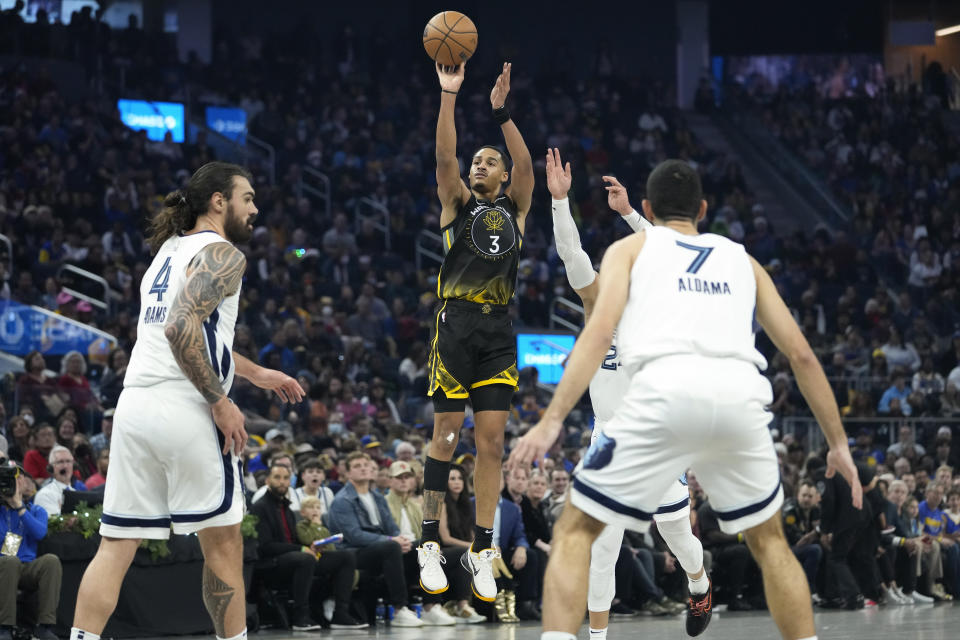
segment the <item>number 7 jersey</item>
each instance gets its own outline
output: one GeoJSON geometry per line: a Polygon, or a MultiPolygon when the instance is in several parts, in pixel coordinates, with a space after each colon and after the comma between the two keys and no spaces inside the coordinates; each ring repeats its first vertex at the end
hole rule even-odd
{"type": "MultiPolygon", "coordinates": [[[[170,307],[186,280],[187,267],[200,251],[211,244],[228,241],[214,231],[203,231],[189,235],[171,237],[162,245],[145,274],[140,286],[141,306],[138,320],[137,339],[132,352],[124,382],[124,387],[148,387],[163,383],[181,384],[185,389],[195,389],[176,361],[164,331],[170,307]]],[[[226,393],[231,389],[235,368],[232,356],[232,346],[238,310],[239,286],[237,292],[223,299],[202,325],[206,354],[226,393]]],[[[196,391],[197,398],[202,400],[200,393],[196,391]]]]}
{"type": "Polygon", "coordinates": [[[684,235],[662,225],[645,230],[645,243],[631,268],[628,299],[616,333],[621,363],[631,375],[653,360],[665,356],[690,354],[721,358],[734,358],[753,363],[761,370],[767,367],[766,359],[755,349],[756,280],[751,262],[743,246],[721,236],[713,234],[684,235]]]}

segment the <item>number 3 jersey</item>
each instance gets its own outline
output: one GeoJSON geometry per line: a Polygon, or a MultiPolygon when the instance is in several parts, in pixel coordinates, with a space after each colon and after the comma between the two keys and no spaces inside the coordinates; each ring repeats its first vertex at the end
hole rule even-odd
{"type": "Polygon", "coordinates": [[[671,355],[691,354],[709,357],[740,359],[754,364],[761,370],[767,367],[766,359],[755,349],[756,280],[750,260],[743,246],[716,234],[684,235],[666,227],[657,226],[645,231],[645,243],[631,268],[628,300],[616,332],[620,362],[630,376],[652,360],[671,355]]]}
{"type": "Polygon", "coordinates": [[[444,258],[438,278],[438,297],[442,299],[463,299],[471,302],[503,305],[508,304],[515,290],[522,237],[516,219],[516,205],[508,195],[501,195],[491,202],[472,195],[461,207],[455,220],[441,230],[444,258]]]}
{"type": "MultiPolygon", "coordinates": [[[[227,241],[214,231],[204,231],[188,235],[171,237],[162,245],[145,274],[140,286],[141,306],[138,322],[137,340],[132,351],[124,382],[124,387],[149,387],[160,383],[173,382],[181,384],[185,388],[195,389],[176,362],[164,330],[170,307],[186,281],[188,266],[197,254],[208,245],[227,241]]],[[[239,286],[238,291],[226,297],[202,324],[206,354],[222,384],[225,393],[229,393],[235,370],[232,354],[232,346],[238,310],[239,286]]]]}

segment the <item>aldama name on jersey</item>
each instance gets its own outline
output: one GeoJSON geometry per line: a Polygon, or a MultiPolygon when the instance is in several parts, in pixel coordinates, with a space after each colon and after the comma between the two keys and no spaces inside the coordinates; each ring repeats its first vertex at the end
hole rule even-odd
{"type": "Polygon", "coordinates": [[[692,292],[703,293],[711,295],[731,295],[731,290],[727,281],[708,281],[693,277],[680,277],[678,280],[678,291],[683,292],[692,292]]]}

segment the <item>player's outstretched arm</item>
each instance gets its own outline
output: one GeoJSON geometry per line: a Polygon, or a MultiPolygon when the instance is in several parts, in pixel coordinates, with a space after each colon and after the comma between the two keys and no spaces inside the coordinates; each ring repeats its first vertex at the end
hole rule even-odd
{"type": "Polygon", "coordinates": [[[236,375],[248,380],[259,388],[274,391],[283,402],[300,402],[304,396],[303,390],[299,383],[293,378],[280,371],[269,369],[256,364],[241,354],[232,351],[236,375]]]}
{"type": "Polygon", "coordinates": [[[501,74],[499,75],[491,92],[490,98],[495,117],[509,118],[501,123],[501,128],[507,148],[513,162],[511,177],[511,183],[506,192],[518,207],[518,221],[523,230],[525,218],[530,208],[535,181],[531,155],[516,125],[505,110],[505,102],[510,89],[510,77],[513,63],[504,63],[501,74]]]}
{"type": "Polygon", "coordinates": [[[469,190],[461,178],[456,152],[457,139],[455,123],[455,102],[464,78],[465,63],[452,67],[446,67],[437,63],[436,68],[441,89],[441,100],[436,133],[436,154],[437,168],[436,172],[438,197],[442,203],[441,227],[444,227],[455,219],[458,208],[469,196],[469,190]]]}
{"type": "Polygon", "coordinates": [[[799,388],[825,435],[830,448],[828,456],[828,476],[838,470],[850,485],[855,506],[860,507],[862,503],[862,491],[856,468],[852,459],[834,395],[822,367],[766,271],[751,256],[751,260],[757,285],[757,320],[778,349],[788,358],[799,388]]]}
{"type": "Polygon", "coordinates": [[[585,323],[592,311],[599,289],[597,278],[592,262],[580,244],[579,232],[570,210],[568,194],[572,181],[571,163],[563,164],[558,148],[547,149],[546,160],[546,171],[547,185],[552,197],[552,214],[554,238],[558,256],[564,264],[568,282],[581,299],[584,309],[585,323]]]}
{"type": "Polygon", "coordinates": [[[596,310],[581,333],[567,362],[564,373],[551,401],[542,418],[534,428],[519,440],[510,457],[510,464],[528,465],[533,462],[542,460],[545,453],[554,443],[562,428],[563,421],[585,391],[609,349],[615,329],[623,313],[629,292],[630,270],[645,240],[645,235],[635,235],[614,243],[608,250],[603,260],[600,275],[600,290],[596,305],[596,310]]]}

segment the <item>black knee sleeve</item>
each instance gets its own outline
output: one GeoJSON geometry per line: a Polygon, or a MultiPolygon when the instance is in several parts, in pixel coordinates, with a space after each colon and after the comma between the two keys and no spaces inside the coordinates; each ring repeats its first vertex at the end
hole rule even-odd
{"type": "Polygon", "coordinates": [[[438,460],[428,455],[424,467],[424,491],[431,491],[446,492],[448,483],[450,461],[444,461],[438,460]]]}

